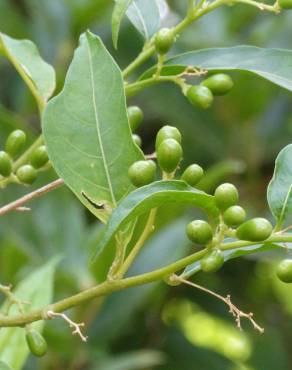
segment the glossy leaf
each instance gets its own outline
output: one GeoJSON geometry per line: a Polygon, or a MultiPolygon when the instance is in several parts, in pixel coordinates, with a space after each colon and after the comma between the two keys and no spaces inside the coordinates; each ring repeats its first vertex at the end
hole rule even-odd
{"type": "Polygon", "coordinates": [[[35,44],[28,40],[16,40],[0,32],[0,53],[4,55],[14,66],[19,73],[23,73],[28,79],[34,88],[28,86],[34,94],[37,101],[43,103],[47,101],[54,91],[55,87],[55,74],[54,69],[41,58],[35,44]]]}
{"type": "Polygon", "coordinates": [[[121,22],[126,12],[133,0],[116,0],[114,8],[112,15],[112,37],[113,43],[115,48],[117,48],[118,37],[120,28],[121,22]]]}
{"type": "MultiPolygon", "coordinates": [[[[53,282],[55,269],[58,259],[54,258],[46,264],[29,275],[22,281],[13,292],[17,298],[30,303],[24,306],[24,310],[27,312],[47,305],[51,303],[53,295],[53,282]]],[[[0,359],[10,365],[15,370],[20,370],[22,367],[29,353],[29,350],[25,338],[25,332],[23,328],[1,328],[0,333],[0,359]]],[[[43,328],[43,321],[32,323],[33,328],[39,331],[43,328]]],[[[9,313],[13,315],[18,314],[18,309],[14,304],[9,313]]],[[[5,301],[2,308],[6,307],[5,301]]]]}
{"type": "Polygon", "coordinates": [[[128,169],[133,162],[144,158],[142,152],[133,142],[127,116],[123,82],[120,70],[98,37],[89,32],[87,32],[81,36],[80,45],[76,51],[68,72],[63,90],[59,95],[50,101],[44,113],[43,122],[43,130],[49,156],[57,173],[77,196],[88,209],[104,222],[120,199],[129,193],[133,188],[128,177],[128,169]]]}
{"type": "MultiPolygon", "coordinates": [[[[269,251],[281,248],[279,245],[270,243],[264,243],[266,244],[261,244],[253,245],[235,249],[236,250],[228,250],[222,251],[223,256],[225,262],[231,259],[244,256],[250,255],[256,253],[269,251]]],[[[184,271],[182,277],[187,278],[191,276],[201,270],[200,263],[200,261],[198,261],[186,267],[184,271]]]]}
{"type": "MultiPolygon", "coordinates": [[[[190,66],[197,68],[207,69],[209,71],[244,71],[253,73],[280,86],[292,91],[292,51],[283,49],[268,49],[251,46],[239,46],[235,47],[203,49],[189,52],[175,56],[166,61],[166,66],[161,73],[175,75],[180,73],[186,68],[190,66]]],[[[142,79],[149,77],[153,74],[154,67],[146,72],[142,77],[142,79]]]]}
{"type": "Polygon", "coordinates": [[[268,187],[267,194],[268,201],[271,211],[276,219],[279,226],[282,226],[285,222],[292,220],[292,143],[283,149],[279,154],[276,160],[275,165],[275,169],[273,177],[268,187]]]}
{"type": "Polygon", "coordinates": [[[110,266],[108,264],[113,258],[115,250],[112,244],[114,237],[119,230],[130,222],[151,209],[169,203],[179,203],[191,205],[199,208],[205,211],[211,216],[215,217],[219,214],[212,196],[191,187],[182,181],[173,180],[171,181],[158,181],[146,186],[140,188],[133,192],[121,202],[112,214],[102,236],[92,260],[95,269],[106,272],[110,266]]]}
{"type": "Polygon", "coordinates": [[[160,28],[162,15],[159,3],[162,4],[161,0],[134,0],[132,2],[127,10],[126,14],[130,21],[141,34],[147,40],[160,28]]]}

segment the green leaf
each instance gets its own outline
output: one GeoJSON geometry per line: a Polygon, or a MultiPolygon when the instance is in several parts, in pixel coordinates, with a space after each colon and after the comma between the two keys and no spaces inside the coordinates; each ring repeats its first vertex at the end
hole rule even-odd
{"type": "Polygon", "coordinates": [[[161,0],[134,0],[132,2],[127,10],[126,14],[130,21],[146,40],[150,39],[153,34],[159,29],[161,25],[161,21],[162,13],[160,8],[161,0]]]}
{"type": "Polygon", "coordinates": [[[38,103],[41,108],[53,93],[55,89],[55,74],[54,69],[41,58],[35,44],[28,40],[16,40],[0,32],[0,53],[2,54],[11,62],[27,84],[38,103]]]}
{"type": "MultiPolygon", "coordinates": [[[[24,306],[25,312],[29,312],[35,309],[38,309],[51,303],[53,294],[53,279],[56,265],[60,258],[54,258],[40,268],[33,272],[21,282],[13,292],[17,298],[30,303],[24,306]]],[[[10,365],[15,370],[20,370],[22,367],[29,353],[25,338],[25,332],[23,328],[12,327],[10,328],[1,328],[0,333],[0,359],[10,365]]],[[[31,324],[33,328],[39,331],[43,328],[43,322],[39,321],[31,324]]],[[[14,315],[19,313],[17,307],[14,305],[8,314],[14,315]]]]}
{"type": "Polygon", "coordinates": [[[277,158],[275,164],[275,168],[273,177],[268,187],[267,192],[267,197],[270,209],[277,221],[277,226],[280,227],[286,222],[292,222],[292,144],[290,144],[282,149],[277,158]]]}
{"type": "MultiPolygon", "coordinates": [[[[244,256],[250,255],[256,253],[270,251],[277,249],[282,248],[281,246],[276,244],[270,243],[267,243],[263,244],[258,244],[235,249],[236,250],[228,250],[222,251],[223,256],[225,262],[231,259],[244,256]]],[[[201,267],[200,266],[200,261],[197,261],[192,264],[186,267],[182,275],[183,278],[187,278],[193,275],[199,271],[200,271],[201,267]]],[[[232,241],[229,238],[228,242],[232,241]]]]}
{"type": "Polygon", "coordinates": [[[43,116],[43,128],[44,136],[50,158],[57,173],[87,208],[104,222],[118,202],[133,189],[128,176],[128,168],[135,161],[144,158],[143,153],[133,142],[127,116],[126,105],[123,82],[121,72],[99,38],[87,31],[80,39],[80,45],[75,52],[73,60],[70,66],[62,92],[48,103],[43,116]]]}
{"type": "MultiPolygon", "coordinates": [[[[218,48],[212,48],[189,52],[175,56],[166,61],[166,67],[164,67],[162,73],[166,75],[175,75],[180,73],[190,66],[205,69],[209,71],[246,71],[257,75],[291,91],[292,91],[292,51],[283,49],[268,49],[251,46],[236,46],[238,47],[218,48]]],[[[153,74],[155,67],[144,73],[141,79],[147,78],[153,74]]]]}
{"type": "Polygon", "coordinates": [[[133,0],[116,0],[114,8],[112,15],[112,22],[111,20],[112,26],[112,38],[115,49],[117,47],[118,38],[121,22],[126,12],[133,0]]]}
{"type": "Polygon", "coordinates": [[[119,230],[127,224],[151,209],[155,208],[167,203],[181,203],[195,206],[205,211],[212,217],[218,217],[218,212],[213,198],[214,197],[191,187],[182,181],[174,180],[170,181],[158,181],[146,186],[140,188],[134,191],[119,204],[112,214],[110,218],[95,252],[92,258],[92,263],[95,269],[105,276],[109,268],[109,264],[113,259],[115,251],[113,244],[114,237],[119,230]]]}

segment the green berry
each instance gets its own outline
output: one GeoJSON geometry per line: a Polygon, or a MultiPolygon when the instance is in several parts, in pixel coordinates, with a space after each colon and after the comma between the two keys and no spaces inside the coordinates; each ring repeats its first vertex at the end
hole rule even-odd
{"type": "Polygon", "coordinates": [[[0,175],[4,176],[2,177],[7,177],[11,174],[12,170],[12,161],[10,156],[4,151],[0,151],[0,175]]]}
{"type": "Polygon", "coordinates": [[[186,232],[189,239],[193,242],[197,244],[200,244],[204,245],[211,241],[213,237],[213,232],[211,226],[206,221],[202,220],[194,220],[187,225],[186,232]]]}
{"type": "Polygon", "coordinates": [[[165,125],[159,130],[156,136],[156,140],[155,144],[156,150],[157,150],[159,146],[164,140],[168,139],[172,139],[176,140],[180,145],[181,143],[181,134],[179,130],[175,127],[167,125],[165,125]]]}
{"type": "Polygon", "coordinates": [[[141,147],[142,143],[141,137],[140,136],[136,134],[132,134],[132,138],[136,145],[140,147],[141,147]]]}
{"type": "Polygon", "coordinates": [[[165,139],[159,146],[157,150],[157,157],[158,163],[161,169],[167,173],[171,173],[175,171],[175,170],[178,166],[182,158],[182,148],[181,146],[176,140],[172,139],[165,139]]]}
{"type": "Polygon", "coordinates": [[[37,171],[33,166],[29,165],[23,165],[17,170],[16,175],[19,181],[25,184],[31,184],[36,180],[37,176],[37,171]]]}
{"type": "Polygon", "coordinates": [[[233,87],[233,82],[230,76],[229,76],[225,74],[215,74],[202,82],[202,85],[210,89],[214,95],[223,95],[228,93],[233,87]]]}
{"type": "Polygon", "coordinates": [[[13,157],[17,156],[17,154],[19,154],[23,148],[26,141],[26,135],[24,131],[20,130],[16,130],[12,132],[11,132],[6,141],[5,148],[6,152],[10,154],[13,157]]]}
{"type": "Polygon", "coordinates": [[[29,348],[32,354],[36,356],[41,357],[45,355],[47,350],[47,344],[45,340],[42,335],[38,332],[34,330],[29,330],[26,334],[26,341],[29,348]]]}
{"type": "Polygon", "coordinates": [[[47,151],[45,145],[43,145],[34,150],[30,158],[30,161],[33,167],[37,169],[43,167],[48,161],[49,160],[47,151]]]}
{"type": "Polygon", "coordinates": [[[215,202],[218,208],[223,211],[237,203],[239,198],[238,192],[236,188],[233,184],[228,183],[224,183],[217,187],[214,194],[215,200],[215,202]]]}
{"type": "Polygon", "coordinates": [[[175,35],[173,30],[168,28],[161,28],[157,33],[155,37],[155,45],[156,51],[160,54],[165,54],[169,51],[173,44],[175,39],[175,35]]]}
{"type": "Polygon", "coordinates": [[[136,130],[143,120],[143,111],[137,106],[131,106],[127,108],[128,117],[131,129],[134,132],[136,130]]]}
{"type": "Polygon", "coordinates": [[[181,179],[188,183],[189,185],[194,186],[200,181],[203,176],[204,172],[202,168],[198,165],[196,164],[192,164],[186,168],[181,177],[181,179]]]}
{"type": "Polygon", "coordinates": [[[201,270],[205,272],[215,272],[219,270],[222,266],[224,262],[224,258],[222,252],[219,250],[213,250],[211,253],[202,259],[200,264],[201,266],[201,270]]]}
{"type": "Polygon", "coordinates": [[[292,259],[283,259],[279,264],[276,270],[276,273],[279,279],[283,282],[288,283],[292,283],[292,259]]]}
{"type": "Polygon", "coordinates": [[[246,212],[245,211],[241,206],[236,205],[230,207],[224,212],[223,217],[225,224],[231,227],[232,226],[237,226],[241,224],[245,221],[246,216],[246,212]]]}
{"type": "Polygon", "coordinates": [[[140,187],[148,184],[154,181],[155,177],[156,169],[156,164],[151,160],[142,160],[134,163],[130,166],[128,173],[129,177],[131,181],[136,187],[140,187]]]}
{"type": "Polygon", "coordinates": [[[278,5],[281,7],[279,8],[286,9],[292,9],[292,0],[278,0],[278,5]]]}
{"type": "Polygon", "coordinates": [[[12,370],[10,366],[4,362],[0,360],[0,370],[12,370]]]}
{"type": "Polygon", "coordinates": [[[271,235],[273,228],[271,224],[267,219],[263,218],[254,218],[249,220],[242,224],[237,228],[236,233],[237,238],[241,240],[252,241],[263,241],[267,239],[271,235]]]}
{"type": "Polygon", "coordinates": [[[191,104],[200,108],[206,109],[210,107],[213,101],[213,95],[210,89],[205,86],[199,85],[195,85],[197,86],[192,86],[188,88],[186,95],[191,104]]]}

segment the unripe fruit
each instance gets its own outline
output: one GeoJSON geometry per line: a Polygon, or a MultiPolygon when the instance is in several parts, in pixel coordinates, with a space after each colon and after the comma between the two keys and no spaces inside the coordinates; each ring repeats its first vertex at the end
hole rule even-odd
{"type": "Polygon", "coordinates": [[[42,335],[38,332],[34,330],[29,330],[26,334],[26,338],[27,344],[32,354],[36,356],[41,357],[45,355],[47,350],[47,344],[45,340],[42,335]]]}
{"type": "Polygon", "coordinates": [[[198,165],[196,164],[192,164],[186,168],[181,177],[181,179],[188,183],[189,185],[194,186],[200,181],[203,176],[204,172],[202,168],[198,165]]]}
{"type": "Polygon", "coordinates": [[[141,137],[140,136],[136,134],[132,134],[132,138],[136,145],[140,147],[141,147],[142,143],[141,137]]]}
{"type": "Polygon", "coordinates": [[[156,164],[151,160],[143,160],[133,163],[130,167],[128,173],[129,177],[131,181],[136,187],[140,187],[148,184],[154,181],[156,170],[156,164]]]}
{"type": "Polygon", "coordinates": [[[218,208],[223,211],[237,203],[239,198],[238,192],[236,188],[233,184],[228,183],[224,183],[217,187],[214,194],[215,200],[215,202],[218,208]]]}
{"type": "Polygon", "coordinates": [[[24,131],[20,130],[16,130],[12,132],[11,132],[6,141],[5,148],[6,152],[10,154],[13,158],[14,157],[18,154],[19,154],[23,147],[25,143],[26,139],[26,135],[24,131]]]}
{"type": "Polygon", "coordinates": [[[129,122],[130,126],[132,131],[135,131],[141,123],[143,120],[143,111],[137,106],[129,106],[127,110],[129,122]]]}
{"type": "Polygon", "coordinates": [[[211,105],[213,101],[213,95],[210,89],[204,86],[200,85],[195,85],[197,86],[193,86],[189,87],[186,94],[188,99],[192,105],[205,109],[209,108],[211,105]]]}
{"type": "Polygon", "coordinates": [[[165,54],[169,51],[173,44],[174,43],[175,35],[173,30],[168,28],[161,28],[157,33],[155,37],[155,42],[154,40],[156,51],[160,54],[165,54]]]}
{"type": "Polygon", "coordinates": [[[273,228],[271,224],[267,219],[263,218],[254,218],[249,220],[242,224],[237,228],[236,233],[237,238],[241,240],[252,241],[263,241],[267,239],[271,234],[273,230],[273,228]]]}
{"type": "Polygon", "coordinates": [[[35,168],[33,166],[29,165],[23,165],[17,170],[16,175],[19,181],[25,184],[31,184],[36,180],[37,176],[37,172],[35,168]]]}
{"type": "Polygon", "coordinates": [[[211,241],[213,237],[213,232],[211,226],[206,221],[202,220],[194,220],[187,225],[186,232],[189,239],[193,242],[197,244],[200,244],[204,245],[211,241]]]}
{"type": "Polygon", "coordinates": [[[210,89],[214,95],[223,95],[228,93],[233,87],[233,82],[230,76],[225,74],[215,74],[202,82],[202,85],[210,89]]]}
{"type": "Polygon", "coordinates": [[[236,205],[230,207],[224,212],[223,217],[224,223],[229,226],[237,226],[243,223],[246,217],[246,213],[244,209],[240,206],[236,205]]]}
{"type": "Polygon", "coordinates": [[[286,9],[292,9],[292,0],[278,0],[278,5],[281,7],[279,8],[286,9]]]}
{"type": "Polygon", "coordinates": [[[276,270],[276,273],[279,279],[283,282],[288,283],[292,283],[292,259],[283,259],[279,264],[276,270]]]}
{"type": "Polygon", "coordinates": [[[34,150],[30,158],[30,161],[33,167],[37,169],[43,167],[48,161],[49,160],[47,152],[45,145],[43,145],[34,150]]]}
{"type": "Polygon", "coordinates": [[[156,136],[156,140],[155,144],[156,150],[157,150],[159,146],[164,140],[168,139],[172,139],[176,140],[180,145],[181,143],[181,134],[179,130],[175,127],[167,125],[165,125],[159,130],[156,136]]]}
{"type": "Polygon", "coordinates": [[[158,163],[161,169],[166,172],[168,173],[172,173],[176,169],[182,158],[182,148],[181,146],[176,140],[172,139],[165,139],[159,146],[157,150],[157,157],[158,163]]]}
{"type": "Polygon", "coordinates": [[[2,361],[0,361],[0,370],[12,370],[10,366],[4,362],[2,361]]]}
{"type": "Polygon", "coordinates": [[[224,263],[224,258],[222,252],[219,250],[213,250],[211,253],[202,259],[200,264],[201,266],[201,270],[205,272],[215,272],[219,270],[222,266],[224,263]]]}
{"type": "Polygon", "coordinates": [[[12,170],[12,161],[9,155],[4,151],[0,151],[0,175],[4,176],[2,177],[7,177],[11,174],[12,170]]]}

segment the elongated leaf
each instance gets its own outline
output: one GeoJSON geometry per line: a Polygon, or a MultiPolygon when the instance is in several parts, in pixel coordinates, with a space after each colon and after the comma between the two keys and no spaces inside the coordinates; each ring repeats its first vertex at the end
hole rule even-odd
{"type": "Polygon", "coordinates": [[[118,201],[130,192],[133,188],[128,177],[128,168],[135,161],[144,158],[142,152],[133,142],[127,116],[123,82],[120,70],[98,37],[89,32],[87,32],[81,36],[80,45],[76,51],[68,72],[63,90],[59,95],[50,101],[44,113],[43,122],[43,131],[50,158],[58,174],[78,197],[84,205],[103,221],[105,221],[113,208],[117,205],[118,201]]]}
{"type": "Polygon", "coordinates": [[[215,217],[219,214],[212,196],[188,186],[185,182],[176,180],[170,181],[158,181],[146,186],[140,188],[133,192],[121,202],[112,214],[106,227],[103,235],[97,247],[98,249],[93,256],[92,262],[95,270],[100,270],[105,274],[109,267],[109,261],[112,261],[115,251],[111,243],[116,233],[127,223],[153,208],[158,207],[167,203],[182,203],[195,206],[205,211],[211,216],[215,217]]]}
{"type": "Polygon", "coordinates": [[[112,37],[113,43],[115,48],[117,48],[118,37],[120,28],[121,22],[126,12],[133,0],[116,0],[116,1],[112,15],[112,37]]]}
{"type": "MultiPolygon", "coordinates": [[[[53,294],[53,281],[56,264],[59,259],[54,258],[42,267],[32,273],[18,285],[14,292],[17,298],[30,303],[24,306],[25,311],[28,312],[47,305],[51,303],[53,294]]],[[[22,367],[29,353],[25,338],[25,331],[21,328],[15,328],[1,328],[0,333],[0,359],[10,365],[15,370],[20,370],[22,367]]],[[[39,331],[43,328],[43,322],[40,321],[32,324],[33,328],[39,331]]],[[[11,315],[19,313],[17,307],[13,306],[10,311],[11,315]]]]}
{"type": "Polygon", "coordinates": [[[147,40],[160,28],[161,22],[161,18],[162,14],[160,10],[159,2],[162,0],[134,0],[132,2],[127,10],[126,14],[130,21],[141,34],[147,40]]]}
{"type": "MultiPolygon", "coordinates": [[[[186,67],[191,66],[206,69],[210,71],[226,71],[230,70],[251,72],[268,80],[280,86],[292,91],[292,51],[283,49],[268,49],[251,46],[237,46],[237,47],[205,49],[196,51],[189,52],[172,57],[166,62],[166,66],[163,70],[163,74],[180,74],[186,67]]],[[[153,75],[153,68],[145,73],[141,78],[143,79],[153,75]]]]}
{"type": "MultiPolygon", "coordinates": [[[[250,255],[256,253],[270,251],[281,248],[279,245],[270,243],[264,243],[266,244],[255,245],[238,248],[234,250],[227,250],[222,252],[224,259],[225,262],[231,259],[244,256],[250,255]]],[[[198,261],[186,267],[184,271],[182,277],[187,278],[193,275],[199,271],[200,271],[201,267],[200,266],[200,261],[198,261]]]]}
{"type": "Polygon", "coordinates": [[[268,187],[267,194],[268,201],[271,211],[276,219],[279,226],[281,226],[288,221],[292,222],[292,143],[283,149],[279,154],[276,160],[275,165],[275,169],[273,177],[268,187]]]}
{"type": "Polygon", "coordinates": [[[0,53],[4,55],[14,66],[19,72],[24,74],[32,84],[32,87],[28,85],[40,105],[47,101],[54,91],[55,87],[55,74],[54,69],[41,58],[35,45],[30,40],[16,40],[0,32],[0,53]]]}

